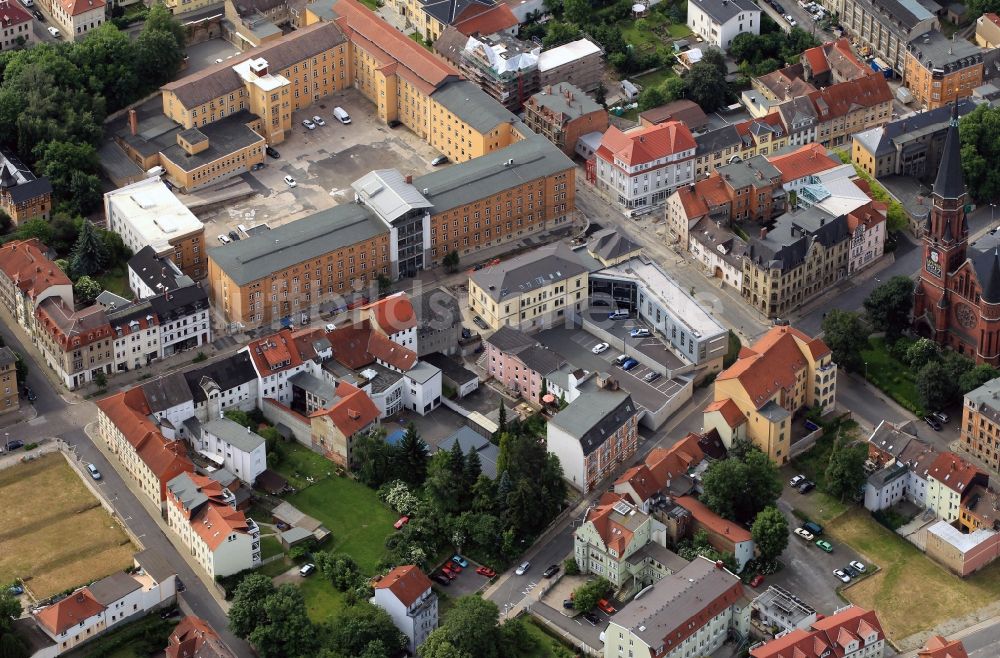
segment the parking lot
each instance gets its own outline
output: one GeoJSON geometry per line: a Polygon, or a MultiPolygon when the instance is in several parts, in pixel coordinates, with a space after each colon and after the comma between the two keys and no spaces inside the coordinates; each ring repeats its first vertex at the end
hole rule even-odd
{"type": "MultiPolygon", "coordinates": [[[[627,372],[612,362],[622,353],[610,348],[599,354],[594,354],[592,350],[601,340],[580,329],[554,328],[540,332],[536,337],[541,343],[565,357],[571,364],[589,371],[613,373],[623,388],[631,394],[635,403],[647,410],[658,410],[681,390],[682,383],[662,376],[650,383],[644,379],[652,370],[641,363],[627,372]]],[[[626,353],[635,350],[642,350],[645,354],[670,352],[657,337],[651,336],[647,338],[628,339],[626,353]]],[[[621,321],[622,330],[626,332],[632,328],[643,325],[635,320],[621,321]]],[[[671,352],[670,357],[677,359],[671,352]]]]}
{"type": "MultiPolygon", "coordinates": [[[[434,585],[447,594],[450,598],[454,599],[474,594],[482,589],[489,583],[491,579],[476,573],[477,567],[482,566],[463,556],[468,562],[468,566],[463,568],[450,583],[448,586],[442,586],[435,581],[434,585]]],[[[432,574],[440,574],[442,565],[438,565],[432,574]]],[[[449,563],[450,559],[444,563],[449,563]]]]}
{"type": "Polygon", "coordinates": [[[420,175],[432,169],[429,163],[438,153],[402,125],[392,130],[378,120],[371,103],[356,90],[351,89],[334,95],[293,114],[292,127],[284,142],[275,145],[280,159],[267,157],[264,169],[243,175],[255,191],[253,195],[227,204],[224,208],[200,215],[210,239],[234,229],[240,224],[250,227],[266,222],[271,228],[354,199],[350,184],[374,169],[396,168],[404,174],[420,175]],[[333,117],[333,108],[342,106],[351,116],[351,125],[343,125],[333,117]],[[302,120],[320,116],[327,124],[311,130],[302,125],[302,120]],[[285,175],[294,178],[297,186],[291,188],[284,180],[285,175]]]}
{"type": "MultiPolygon", "coordinates": [[[[777,584],[801,598],[804,602],[823,614],[830,614],[846,603],[837,595],[837,589],[845,585],[832,573],[834,569],[843,569],[850,561],[859,560],[867,566],[866,575],[873,573],[877,567],[859,556],[850,546],[829,540],[833,546],[833,552],[828,554],[815,545],[815,540],[810,542],[791,533],[788,546],[781,557],[784,567],[779,573],[766,577],[765,584],[777,584]]],[[[793,515],[791,511],[801,497],[814,494],[802,494],[788,486],[786,480],[782,495],[778,502],[778,506],[787,518],[791,530],[800,527],[803,521],[793,515]]]]}

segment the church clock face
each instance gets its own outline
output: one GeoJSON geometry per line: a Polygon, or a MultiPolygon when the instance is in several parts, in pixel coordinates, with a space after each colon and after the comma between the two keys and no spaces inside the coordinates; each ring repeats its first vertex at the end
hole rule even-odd
{"type": "Polygon", "coordinates": [[[973,328],[977,322],[975,313],[970,306],[963,304],[958,304],[955,311],[956,318],[960,325],[967,329],[973,328]]]}
{"type": "Polygon", "coordinates": [[[942,273],[942,268],[940,262],[940,258],[939,253],[935,250],[931,250],[928,255],[925,265],[926,271],[936,277],[941,277],[942,273]]]}

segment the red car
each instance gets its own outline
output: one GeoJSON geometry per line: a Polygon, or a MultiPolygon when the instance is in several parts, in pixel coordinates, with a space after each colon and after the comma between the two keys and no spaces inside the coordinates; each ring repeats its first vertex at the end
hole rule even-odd
{"type": "Polygon", "coordinates": [[[754,588],[758,587],[764,580],[764,575],[758,574],[749,582],[750,586],[754,588]]]}
{"type": "Polygon", "coordinates": [[[400,529],[409,522],[409,517],[404,515],[397,520],[394,524],[394,528],[398,530],[400,529]]]}
{"type": "Polygon", "coordinates": [[[450,561],[446,563],[447,567],[456,573],[462,573],[462,567],[454,561],[450,561]]]}
{"type": "Polygon", "coordinates": [[[457,573],[453,572],[447,565],[441,568],[441,572],[451,580],[453,580],[457,577],[457,573]]]}
{"type": "Polygon", "coordinates": [[[492,578],[496,576],[496,572],[492,569],[485,566],[481,566],[476,568],[476,573],[483,576],[488,578],[492,578]]]}

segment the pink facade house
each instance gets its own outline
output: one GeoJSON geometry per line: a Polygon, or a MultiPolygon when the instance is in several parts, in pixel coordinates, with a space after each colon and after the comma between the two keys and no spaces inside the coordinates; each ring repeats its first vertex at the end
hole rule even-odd
{"type": "Polygon", "coordinates": [[[505,325],[485,340],[486,365],[488,373],[510,391],[529,401],[539,402],[543,389],[543,381],[548,375],[557,370],[565,363],[565,359],[557,353],[542,346],[530,336],[519,330],[505,325]]]}

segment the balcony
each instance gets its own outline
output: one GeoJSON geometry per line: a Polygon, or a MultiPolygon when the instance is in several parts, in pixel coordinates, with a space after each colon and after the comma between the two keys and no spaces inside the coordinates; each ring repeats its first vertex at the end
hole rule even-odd
{"type": "Polygon", "coordinates": [[[260,534],[260,529],[257,523],[247,516],[246,521],[249,534],[254,537],[259,538],[260,534]]]}

